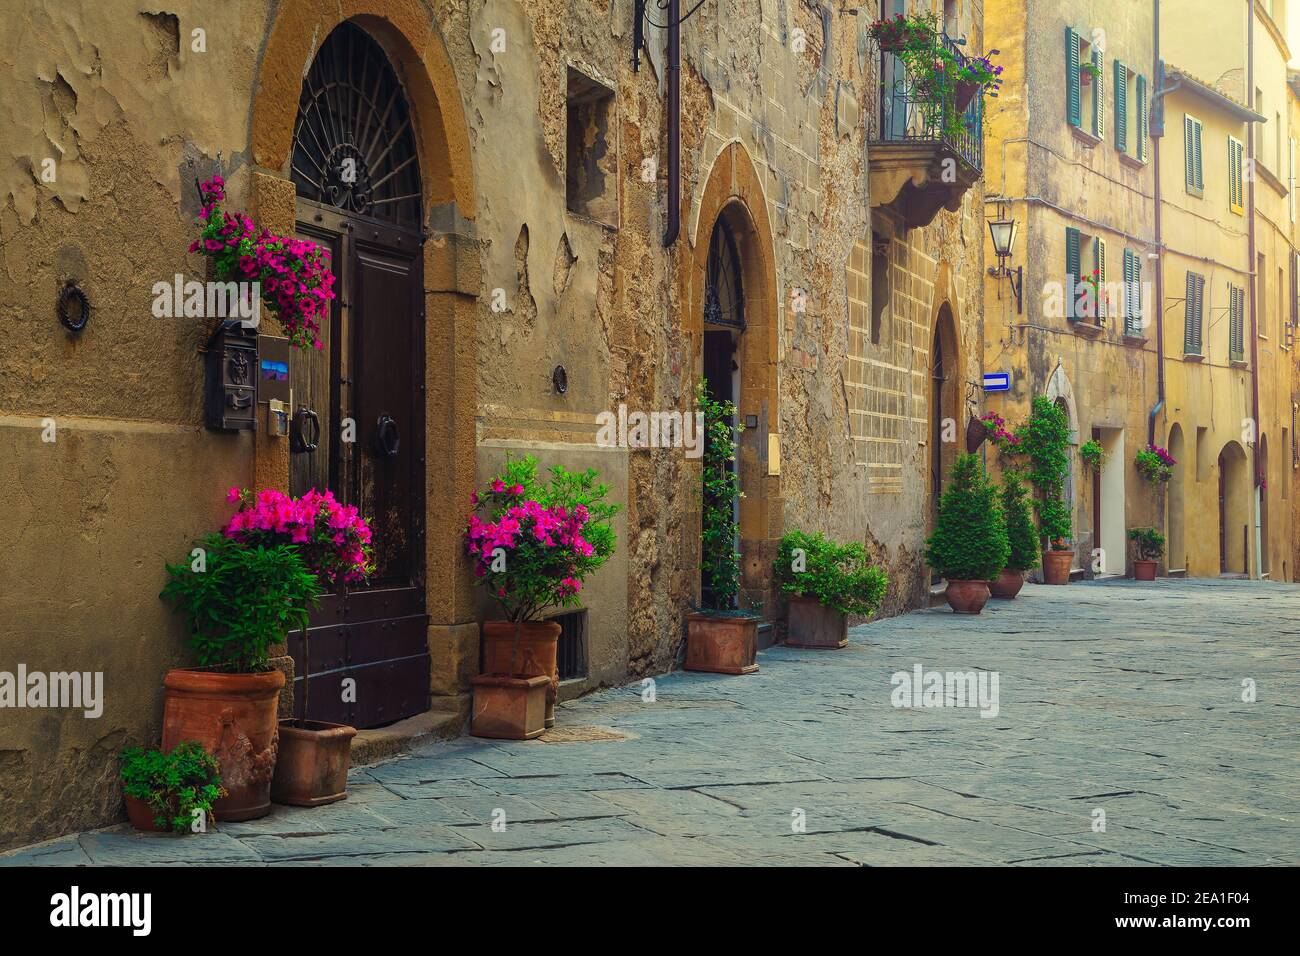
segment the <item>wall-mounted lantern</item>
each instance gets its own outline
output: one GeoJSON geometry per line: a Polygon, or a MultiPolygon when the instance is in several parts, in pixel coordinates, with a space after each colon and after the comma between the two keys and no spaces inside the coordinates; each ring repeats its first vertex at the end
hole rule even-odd
{"type": "Polygon", "coordinates": [[[1003,215],[1000,209],[999,218],[988,222],[989,229],[995,253],[998,259],[998,265],[987,270],[991,277],[1008,279],[1016,302],[1017,314],[1023,314],[1022,290],[1023,286],[1023,267],[1016,266],[1014,270],[1007,266],[1007,261],[1011,256],[1016,236],[1017,224],[1013,217],[1003,215]]]}

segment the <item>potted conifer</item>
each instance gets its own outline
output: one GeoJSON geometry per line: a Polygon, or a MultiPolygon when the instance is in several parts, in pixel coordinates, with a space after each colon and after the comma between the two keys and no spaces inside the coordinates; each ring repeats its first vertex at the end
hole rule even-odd
{"type": "Polygon", "coordinates": [[[927,541],[927,562],[948,581],[945,597],[955,613],[978,615],[990,596],[988,581],[1005,569],[1009,553],[1007,530],[996,491],[976,455],[966,453],[959,455],[952,469],[949,483],[942,495],[935,531],[927,541]]]}
{"type": "Polygon", "coordinates": [[[1006,524],[1009,549],[1006,565],[998,576],[990,582],[991,597],[1001,599],[1014,599],[1023,587],[1025,572],[1039,565],[1039,547],[1037,531],[1034,525],[1026,489],[1018,472],[1010,469],[1003,474],[1001,504],[1006,524]]]}
{"type": "Polygon", "coordinates": [[[1134,579],[1141,581],[1155,581],[1159,558],[1164,554],[1165,538],[1155,527],[1136,527],[1128,530],[1128,537],[1133,542],[1135,551],[1134,566],[1134,579]]]}
{"type": "Polygon", "coordinates": [[[859,543],[839,544],[821,535],[792,530],[782,538],[774,570],[788,603],[788,646],[814,648],[841,648],[847,646],[847,619],[849,614],[868,615],[878,607],[885,591],[887,580],[885,573],[869,564],[864,547],[859,543]]]}
{"type": "Polygon", "coordinates": [[[1036,396],[1033,401],[1030,418],[1018,432],[1018,451],[1028,456],[1030,467],[1027,477],[1038,493],[1034,505],[1038,515],[1040,536],[1045,542],[1042,558],[1044,583],[1067,585],[1074,553],[1068,543],[1072,535],[1072,522],[1069,507],[1064,498],[1064,486],[1070,463],[1070,428],[1066,410],[1045,396],[1036,396]]]}
{"type": "Polygon", "coordinates": [[[737,607],[740,584],[740,555],[736,546],[738,531],[736,508],[741,494],[735,464],[735,404],[716,401],[710,397],[704,379],[697,384],[696,407],[703,414],[705,441],[703,457],[701,550],[703,607],[687,615],[687,648],[685,669],[735,675],[757,672],[756,658],[757,614],[737,607]]]}
{"type": "Polygon", "coordinates": [[[534,456],[508,460],[501,474],[490,480],[485,491],[476,494],[464,538],[476,581],[501,608],[505,619],[486,621],[483,626],[483,672],[472,679],[474,699],[470,733],[476,736],[509,739],[531,739],[553,724],[558,682],[556,649],[561,626],[541,617],[549,608],[578,606],[584,579],[603,565],[614,552],[616,542],[612,522],[620,506],[605,501],[609,486],[598,483],[595,469],[576,473],[554,466],[549,481],[538,481],[534,456]]]}

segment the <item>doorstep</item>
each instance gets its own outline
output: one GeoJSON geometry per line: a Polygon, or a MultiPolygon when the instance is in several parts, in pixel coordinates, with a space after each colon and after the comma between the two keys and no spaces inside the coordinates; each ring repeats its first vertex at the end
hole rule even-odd
{"type": "Polygon", "coordinates": [[[929,588],[929,607],[941,606],[946,604],[946,598],[947,580],[942,580],[937,584],[932,584],[929,588]]]}
{"type": "Polygon", "coordinates": [[[430,710],[383,727],[358,731],[351,745],[351,765],[355,767],[373,764],[407,751],[424,742],[453,739],[466,731],[470,707],[470,695],[433,696],[430,710]]]}

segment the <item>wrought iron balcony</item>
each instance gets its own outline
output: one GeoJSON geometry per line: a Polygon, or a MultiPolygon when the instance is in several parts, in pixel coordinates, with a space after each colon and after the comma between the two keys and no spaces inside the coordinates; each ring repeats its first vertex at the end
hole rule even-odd
{"type": "MultiPolygon", "coordinates": [[[[978,88],[964,106],[957,91],[945,88],[931,77],[913,75],[893,53],[880,52],[880,98],[868,147],[872,207],[888,207],[901,214],[909,227],[928,225],[942,208],[957,212],[963,194],[982,176],[984,91],[978,88]]],[[[967,59],[956,40],[942,34],[941,43],[963,65],[967,59]]]]}

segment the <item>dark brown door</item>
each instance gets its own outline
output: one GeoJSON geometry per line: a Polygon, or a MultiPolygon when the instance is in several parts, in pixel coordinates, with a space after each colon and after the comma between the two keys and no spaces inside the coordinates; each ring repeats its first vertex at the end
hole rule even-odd
{"type": "MultiPolygon", "coordinates": [[[[376,568],[368,583],[326,596],[314,612],[307,640],[310,681],[306,696],[308,717],[366,727],[377,726],[428,710],[429,677],[424,588],[424,326],[420,234],[299,199],[299,235],[332,248],[338,294],[322,349],[302,356],[290,371],[296,419],[301,426],[304,411],[314,413],[320,424],[316,450],[291,453],[291,494],[327,488],[343,503],[356,506],[372,527],[376,568]]],[[[298,707],[302,707],[303,638],[295,633],[289,642],[297,667],[298,707]]]]}

